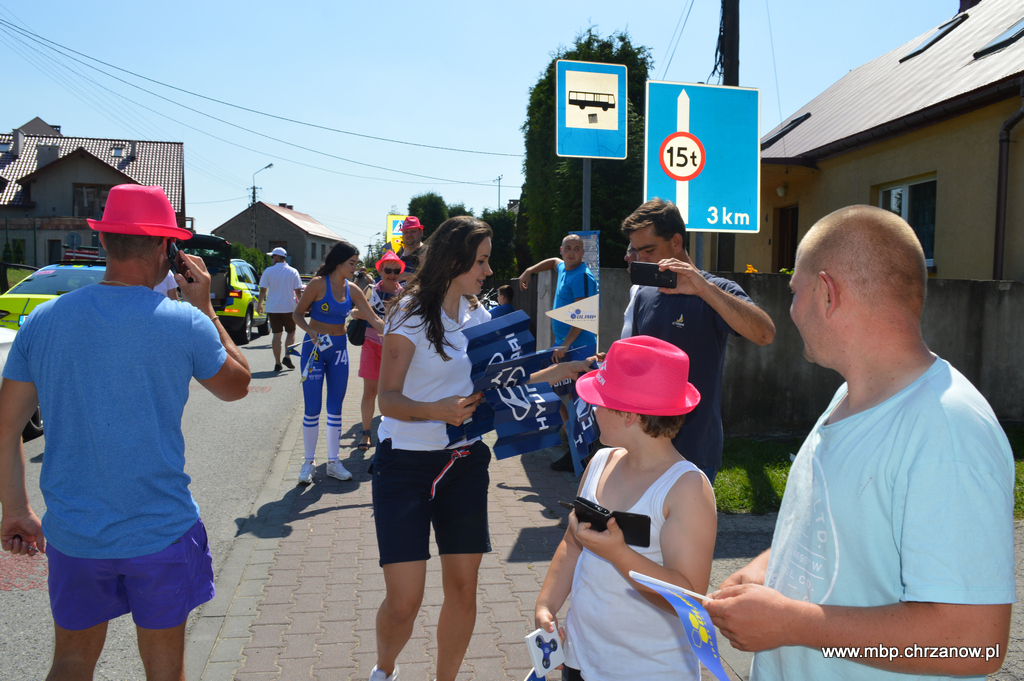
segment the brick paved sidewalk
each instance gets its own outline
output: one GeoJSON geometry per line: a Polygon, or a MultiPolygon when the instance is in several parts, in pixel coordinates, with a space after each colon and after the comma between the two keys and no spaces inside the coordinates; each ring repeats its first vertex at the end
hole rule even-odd
{"type": "MultiPolygon", "coordinates": [[[[196,651],[211,651],[204,668],[200,659],[188,669],[202,668],[202,680],[367,679],[375,661],[375,614],[384,596],[383,572],[379,566],[367,468],[373,450],[363,453],[355,449],[360,426],[359,405],[363,382],[357,377],[358,353],[350,350],[350,383],[343,410],[342,461],[355,477],[346,483],[325,476],[326,446],[321,430],[314,483],[306,488],[294,484],[303,459],[300,408],[285,434],[278,457],[252,517],[244,526],[218,581],[218,597],[205,607],[189,641],[196,651]]],[[[570,476],[549,470],[554,453],[547,450],[492,463],[489,506],[492,552],[485,555],[480,568],[477,625],[458,679],[522,681],[532,666],[522,640],[533,628],[534,604],[552,556],[564,533],[566,513],[556,502],[574,498],[577,483],[570,476]]],[[[435,634],[442,593],[436,546],[432,544],[423,606],[411,639],[398,660],[403,681],[433,679],[436,650],[435,634]]],[[[716,561],[713,585],[766,546],[775,519],[762,517],[730,533],[720,526],[721,561],[716,561]]],[[[723,658],[747,675],[743,656],[723,649],[723,658]]]]}

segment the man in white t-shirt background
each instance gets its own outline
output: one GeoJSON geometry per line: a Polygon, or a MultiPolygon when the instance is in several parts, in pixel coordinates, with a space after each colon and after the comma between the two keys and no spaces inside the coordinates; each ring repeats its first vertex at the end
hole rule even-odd
{"type": "Polygon", "coordinates": [[[267,314],[273,335],[272,340],[272,347],[275,359],[274,372],[282,371],[282,363],[289,368],[296,368],[286,352],[282,361],[282,333],[286,332],[285,346],[290,347],[294,344],[296,326],[292,315],[302,291],[302,282],[298,271],[286,263],[287,252],[283,247],[276,247],[270,254],[274,264],[263,272],[259,282],[260,294],[256,314],[263,314],[265,300],[267,314]]]}

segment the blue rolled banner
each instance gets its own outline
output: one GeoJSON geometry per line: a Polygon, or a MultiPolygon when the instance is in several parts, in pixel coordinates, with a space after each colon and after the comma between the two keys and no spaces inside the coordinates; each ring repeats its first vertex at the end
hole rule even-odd
{"type": "Polygon", "coordinates": [[[570,451],[576,477],[583,473],[583,460],[589,453],[589,448],[591,444],[599,439],[600,431],[594,416],[593,407],[577,395],[573,384],[570,390],[571,400],[568,418],[566,425],[570,451]]]}
{"type": "Polygon", "coordinates": [[[498,437],[494,450],[496,458],[501,459],[530,452],[560,444],[559,431],[563,422],[559,412],[561,401],[546,382],[488,391],[483,395],[494,412],[494,424],[498,437]]]}
{"type": "Polygon", "coordinates": [[[703,665],[721,681],[729,681],[727,674],[722,666],[717,644],[717,636],[709,614],[698,602],[683,592],[680,587],[656,579],[635,571],[630,571],[629,576],[636,581],[652,589],[664,597],[675,610],[680,619],[687,634],[686,638],[694,653],[703,665]]]}

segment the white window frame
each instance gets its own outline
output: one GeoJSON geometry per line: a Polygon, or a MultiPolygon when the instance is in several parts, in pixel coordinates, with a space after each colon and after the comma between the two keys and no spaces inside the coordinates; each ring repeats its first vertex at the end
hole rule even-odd
{"type": "MultiPolygon", "coordinates": [[[[892,209],[888,206],[884,205],[883,199],[886,192],[898,189],[902,190],[906,200],[902,201],[900,216],[909,223],[910,207],[909,195],[911,186],[923,184],[930,182],[936,182],[937,188],[937,174],[934,173],[927,176],[914,178],[915,179],[889,183],[879,186],[878,201],[879,207],[888,210],[892,209]]],[[[934,260],[934,241],[935,235],[933,231],[933,252],[930,258],[926,252],[926,265],[931,270],[935,267],[934,260]]]]}

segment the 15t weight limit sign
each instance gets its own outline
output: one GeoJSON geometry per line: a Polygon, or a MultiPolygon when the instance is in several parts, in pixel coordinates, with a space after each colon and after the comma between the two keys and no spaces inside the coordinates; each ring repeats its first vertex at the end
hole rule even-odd
{"type": "Polygon", "coordinates": [[[644,188],[645,199],[661,198],[675,203],[690,230],[712,232],[756,232],[758,228],[760,186],[760,157],[758,133],[758,94],[756,89],[648,81],[645,139],[644,188]]]}
{"type": "Polygon", "coordinates": [[[677,181],[689,181],[697,177],[704,168],[706,157],[704,146],[696,136],[688,132],[677,132],[666,137],[660,148],[659,155],[661,166],[665,173],[677,181]]]}

